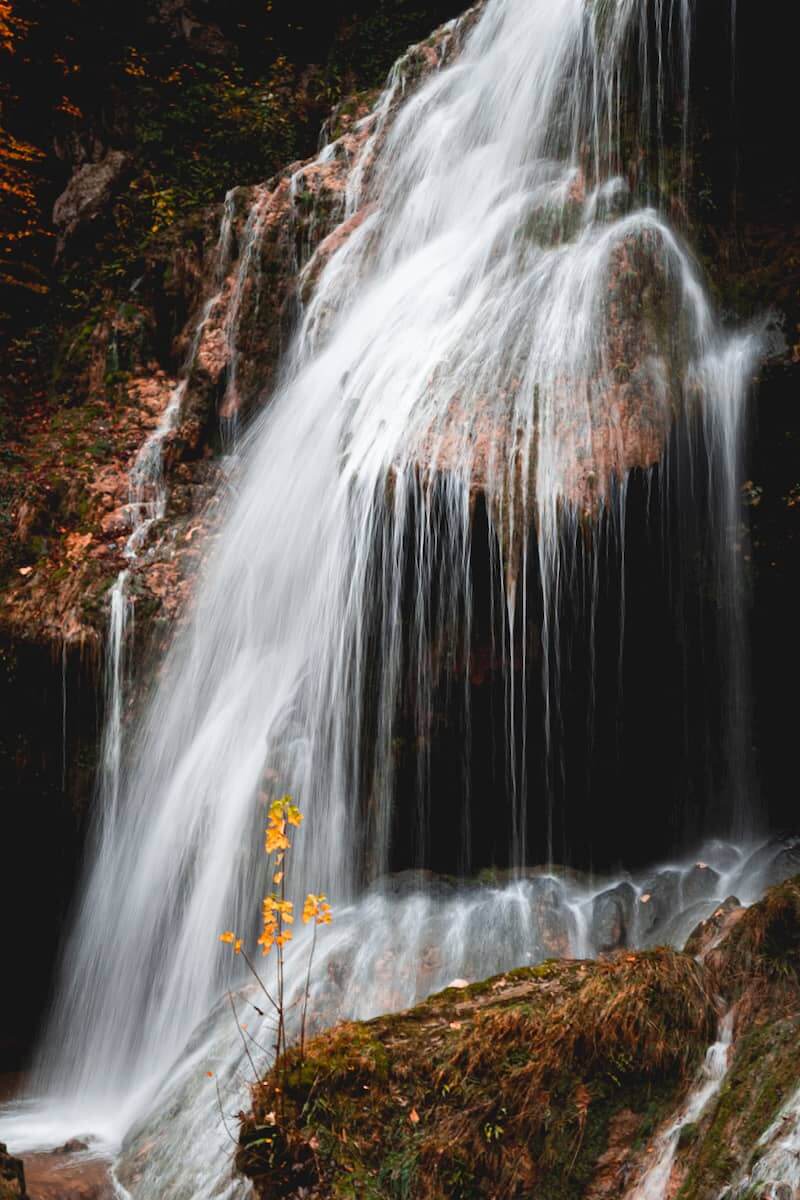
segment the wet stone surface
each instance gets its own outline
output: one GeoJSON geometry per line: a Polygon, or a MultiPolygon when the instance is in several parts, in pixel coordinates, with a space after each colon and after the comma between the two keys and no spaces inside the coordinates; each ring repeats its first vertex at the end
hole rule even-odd
{"type": "Polygon", "coordinates": [[[624,882],[596,897],[593,902],[591,933],[592,944],[598,953],[606,953],[629,945],[633,934],[633,925],[636,900],[636,891],[630,883],[624,882]]]}

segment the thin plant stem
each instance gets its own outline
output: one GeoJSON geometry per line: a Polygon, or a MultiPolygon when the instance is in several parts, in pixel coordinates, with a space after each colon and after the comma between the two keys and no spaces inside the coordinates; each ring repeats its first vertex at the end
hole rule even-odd
{"type": "Polygon", "coordinates": [[[228,994],[229,1000],[239,1034],[245,1051],[253,1071],[254,1080],[257,1081],[259,1076],[240,1023],[237,1014],[232,993],[229,989],[228,994]]]}
{"type": "Polygon", "coordinates": [[[318,927],[315,919],[314,925],[311,950],[310,948],[303,1002],[300,1037],[300,1058],[301,1064],[304,1060],[305,1054],[305,1036],[310,987],[311,972],[316,946],[318,927]]]}
{"type": "Polygon", "coordinates": [[[271,995],[259,974],[256,970],[253,963],[244,948],[241,948],[240,952],[251,972],[260,986],[265,995],[274,1008],[278,1011],[278,1004],[271,995]]]}
{"type": "Polygon", "coordinates": [[[239,1143],[238,1138],[234,1137],[229,1128],[226,1120],[221,1100],[221,1096],[218,1082],[215,1078],[215,1085],[220,1116],[224,1128],[231,1141],[238,1147],[239,1143]]]}

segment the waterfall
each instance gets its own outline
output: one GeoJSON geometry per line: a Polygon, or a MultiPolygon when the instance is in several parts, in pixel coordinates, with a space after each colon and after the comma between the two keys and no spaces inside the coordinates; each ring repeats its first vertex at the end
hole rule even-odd
{"type": "MultiPolygon", "coordinates": [[[[261,789],[293,794],[307,818],[294,850],[292,890],[325,891],[341,912],[318,969],[350,973],[337,1012],[362,1015],[410,1002],[456,975],[476,976],[551,952],[529,929],[545,884],[525,880],[525,861],[554,859],[567,759],[563,742],[571,665],[564,616],[584,604],[588,644],[597,645],[603,571],[619,571],[619,678],[625,625],[632,614],[624,584],[628,500],[637,479],[665,492],[671,463],[692,481],[690,513],[710,530],[720,588],[733,599],[719,617],[721,643],[736,646],[741,618],[735,541],[742,409],[759,346],[757,333],[721,330],[683,237],[665,215],[667,98],[682,97],[681,178],[685,177],[691,15],[688,0],[491,0],[446,32],[461,48],[416,85],[396,70],[370,118],[342,200],[346,234],[319,271],[269,403],[238,443],[240,457],[224,522],[184,629],[170,650],[148,710],[123,747],[119,708],[126,574],[112,594],[111,680],[104,776],[103,835],[77,917],[36,1082],[75,1128],[130,1135],[128,1189],[138,1198],[235,1194],[236,1184],[219,1184],[216,1099],[195,1094],[208,1061],[224,1061],[224,1082],[241,1093],[244,1083],[221,994],[242,980],[216,940],[222,929],[252,930],[264,884],[261,789]],[[398,839],[417,867],[429,864],[438,797],[431,783],[432,746],[442,695],[458,715],[450,773],[464,804],[452,825],[435,832],[464,873],[475,867],[472,786],[474,630],[479,619],[490,627],[507,739],[497,750],[508,813],[483,798],[485,828],[502,833],[510,880],[488,892],[392,894],[364,888],[389,873],[398,839]],[[167,1111],[172,1140],[154,1150],[151,1137],[167,1111]],[[138,1140],[148,1146],[145,1174],[132,1168],[138,1140]],[[474,580],[479,566],[488,576],[479,613],[474,580]],[[474,536],[479,513],[486,529],[484,563],[474,536]],[[443,948],[434,968],[423,967],[431,943],[443,948]]],[[[165,512],[161,443],[180,406],[188,368],[135,474],[134,559],[148,523],[165,512]]],[[[561,952],[585,952],[588,892],[571,892],[548,872],[562,919],[561,952]]],[[[734,654],[725,675],[730,716],[743,746],[746,679],[734,654]]],[[[248,221],[240,270],[249,270],[266,210],[255,203],[248,221]]],[[[745,831],[745,796],[725,811],[728,833],[745,831]]],[[[240,273],[228,335],[233,345],[245,284],[240,273]]],[[[228,199],[219,243],[230,253],[232,202],[228,199]]],[[[603,696],[593,696],[585,727],[602,714],[603,696]]],[[[234,361],[224,399],[231,402],[238,383],[234,361]]]]}

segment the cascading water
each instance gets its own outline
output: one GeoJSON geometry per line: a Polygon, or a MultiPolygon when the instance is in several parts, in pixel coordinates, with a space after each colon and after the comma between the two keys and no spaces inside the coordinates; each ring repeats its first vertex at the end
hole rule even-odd
{"type": "Polygon", "coordinates": [[[712,1099],[720,1090],[727,1071],[733,1033],[734,1013],[730,1011],[721,1019],[718,1040],[709,1047],[698,1080],[677,1117],[661,1135],[656,1147],[655,1160],[639,1183],[628,1193],[627,1200],[665,1200],[669,1193],[670,1178],[682,1130],[697,1121],[712,1099]]]}
{"type": "MultiPolygon", "coordinates": [[[[319,980],[341,978],[333,1017],[403,1005],[458,975],[479,976],[553,951],[537,926],[545,887],[555,888],[561,952],[585,953],[593,890],[521,875],[529,854],[553,860],[566,760],[561,735],[569,664],[563,623],[578,591],[587,603],[589,645],[595,645],[600,574],[626,555],[626,509],[631,479],[649,471],[664,488],[670,454],[706,482],[720,588],[734,596],[736,497],[742,405],[759,346],[756,334],[727,335],[718,328],[690,255],[657,206],[667,87],[687,100],[690,20],[688,1],[492,0],[447,34],[464,36],[460,54],[399,101],[405,78],[395,71],[350,170],[342,217],[362,216],[321,269],[269,406],[246,437],[229,512],[183,634],[173,647],[147,713],[123,755],[117,702],[111,702],[104,830],[65,960],[63,982],[36,1078],[70,1128],[128,1137],[120,1175],[136,1198],[233,1195],[240,1185],[220,1181],[217,1096],[197,1090],[210,1062],[223,1086],[243,1091],[242,1054],[228,1009],[213,1006],[238,979],[215,937],[223,928],[251,929],[263,883],[261,783],[293,794],[307,817],[292,860],[294,889],[325,891],[342,909],[318,965],[319,980]],[[418,866],[428,863],[436,799],[430,768],[437,704],[444,689],[460,719],[451,770],[465,803],[445,836],[460,870],[470,869],[472,849],[470,670],[474,657],[477,512],[487,526],[488,620],[501,673],[506,742],[499,752],[509,812],[489,819],[507,835],[503,858],[521,877],[483,891],[360,895],[366,882],[387,873],[398,836],[418,866]],[[656,166],[647,173],[631,168],[621,145],[631,94],[628,61],[636,61],[637,135],[656,166]],[[414,745],[410,771],[397,769],[400,741],[414,745]],[[546,768],[533,780],[529,763],[539,754],[546,768]]],[[[140,461],[151,492],[145,519],[164,513],[159,435],[140,461]]],[[[726,679],[732,719],[744,721],[744,678],[733,661],[726,679]]],[[[746,815],[740,798],[725,813],[728,829],[743,832],[746,815]]],[[[124,644],[125,576],[111,610],[124,644]]],[[[243,258],[262,233],[261,209],[253,207],[243,258]]],[[[740,615],[733,599],[723,637],[730,642],[740,615]]],[[[619,659],[629,607],[622,582],[619,659]]],[[[220,240],[229,254],[231,200],[220,240]]],[[[603,702],[593,695],[588,725],[603,702]]]]}
{"type": "Polygon", "coordinates": [[[775,1119],[758,1140],[753,1156],[751,1170],[733,1186],[723,1189],[718,1200],[746,1200],[756,1194],[766,1200],[791,1200],[800,1186],[800,1090],[797,1090],[781,1108],[775,1119]]]}

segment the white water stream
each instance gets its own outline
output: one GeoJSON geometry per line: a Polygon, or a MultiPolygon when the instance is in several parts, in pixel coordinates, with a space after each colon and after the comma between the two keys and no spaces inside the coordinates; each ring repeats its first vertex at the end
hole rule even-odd
{"type": "MultiPolygon", "coordinates": [[[[403,1006],[458,976],[475,978],[555,952],[587,953],[594,885],[512,879],[502,888],[363,893],[364,878],[386,873],[398,804],[424,858],[431,805],[421,752],[418,797],[397,796],[394,747],[398,701],[412,678],[417,739],[424,747],[432,722],[432,694],[442,670],[469,656],[471,533],[476,491],[484,493],[503,592],[510,742],[525,732],[526,695],[515,692],[516,614],[528,625],[527,563],[535,545],[540,567],[541,663],[546,744],[560,703],[559,623],[577,530],[585,519],[623,523],[629,471],[658,462],[674,422],[697,430],[698,470],[710,473],[721,588],[731,587],[742,408],[759,338],[720,329],[684,242],[626,173],[619,126],[627,60],[638,59],[642,122],[658,155],[668,85],[688,96],[689,0],[655,3],[672,43],[654,56],[646,31],[650,6],[638,0],[489,0],[459,55],[396,105],[403,77],[394,73],[348,181],[343,216],[373,206],[323,269],[285,362],[278,391],[246,437],[226,520],[183,635],[171,649],[148,712],[126,746],[121,715],[128,577],[124,571],[112,595],[102,833],[67,951],[62,982],[34,1081],[39,1097],[0,1120],[0,1133],[16,1149],[88,1131],[124,1146],[117,1173],[136,1200],[198,1200],[242,1191],[221,1168],[223,1143],[211,1070],[233,1112],[246,1100],[244,1056],[223,991],[242,982],[216,936],[222,929],[252,930],[264,884],[262,781],[295,797],[306,815],[292,862],[294,891],[325,891],[337,907],[336,924],[323,938],[316,976],[319,1021],[403,1006]]],[[[165,501],[160,445],[180,410],[189,367],[134,473],[136,523],[129,544],[130,569],[165,501]]],[[[530,794],[512,746],[510,861],[523,865],[530,807],[552,802],[530,794]]],[[[262,228],[252,210],[239,260],[247,270],[262,228]]],[[[233,204],[229,197],[219,244],[230,254],[233,204]]],[[[730,684],[734,718],[743,684],[732,666],[730,684]]],[[[236,388],[235,361],[227,377],[228,398],[236,388]]],[[[723,894],[705,897],[703,916],[723,894]]],[[[740,804],[730,826],[745,824],[740,804]]]]}
{"type": "Polygon", "coordinates": [[[761,1200],[795,1200],[800,1193],[800,1089],[798,1089],[783,1106],[773,1122],[758,1140],[753,1151],[754,1164],[749,1172],[733,1186],[725,1189],[718,1200],[747,1200],[755,1195],[761,1200]]]}
{"type": "Polygon", "coordinates": [[[642,1179],[628,1194],[626,1200],[665,1200],[668,1194],[669,1183],[682,1130],[697,1121],[711,1100],[719,1091],[727,1072],[733,1032],[734,1014],[732,1009],[721,1019],[718,1040],[709,1047],[697,1081],[677,1117],[659,1137],[655,1150],[655,1160],[642,1179]]]}

